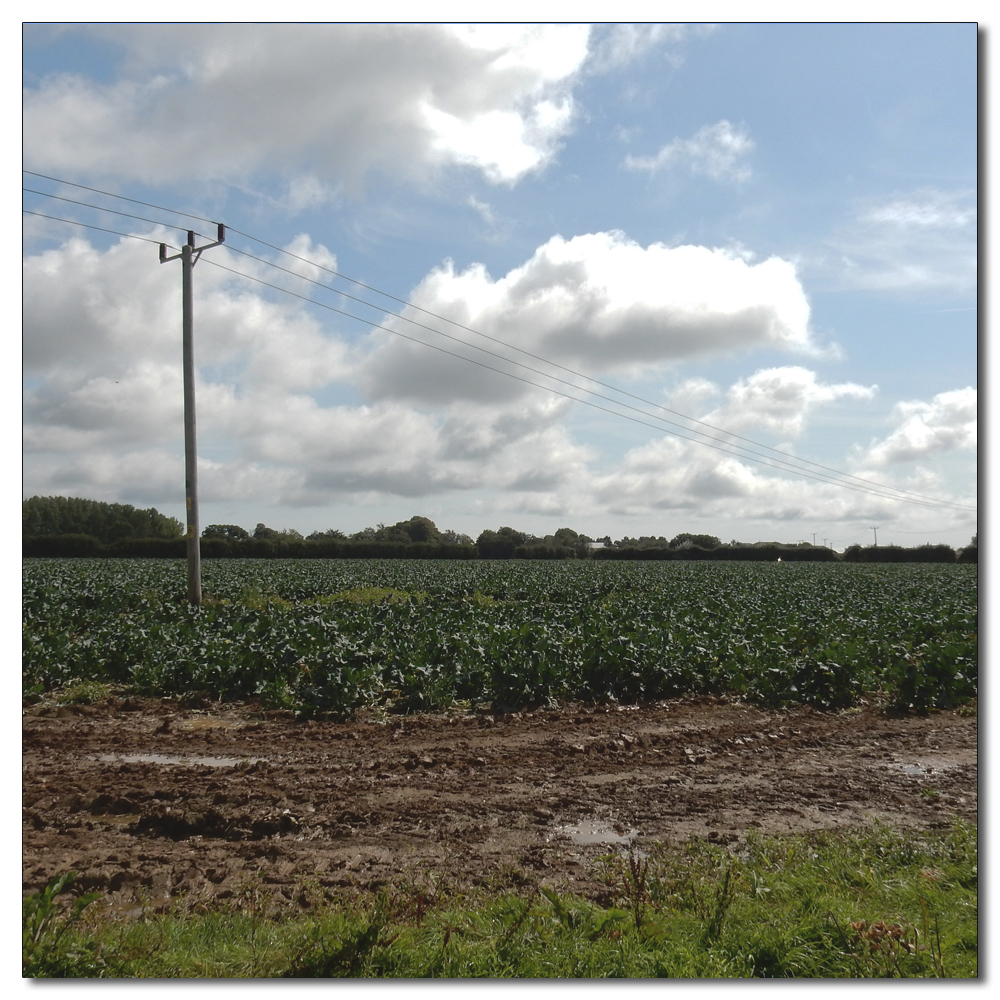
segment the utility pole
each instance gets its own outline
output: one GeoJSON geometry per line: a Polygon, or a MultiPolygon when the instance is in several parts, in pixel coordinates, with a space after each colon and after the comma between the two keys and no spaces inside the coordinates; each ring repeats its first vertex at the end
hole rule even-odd
{"type": "Polygon", "coordinates": [[[877,527],[873,526],[872,528],[874,535],[874,547],[878,548],[877,547],[877,527]]]}
{"type": "Polygon", "coordinates": [[[815,531],[812,535],[813,542],[812,543],[815,548],[816,542],[816,535],[815,531]]]}
{"type": "Polygon", "coordinates": [[[188,601],[198,607],[202,602],[200,554],[200,531],[198,509],[195,397],[195,370],[193,354],[193,268],[203,251],[225,242],[225,226],[219,223],[217,242],[195,248],[195,232],[188,230],[186,243],[179,254],[168,257],[166,244],[161,243],[159,250],[160,263],[181,259],[182,263],[182,344],[184,403],[185,485],[188,601]]]}

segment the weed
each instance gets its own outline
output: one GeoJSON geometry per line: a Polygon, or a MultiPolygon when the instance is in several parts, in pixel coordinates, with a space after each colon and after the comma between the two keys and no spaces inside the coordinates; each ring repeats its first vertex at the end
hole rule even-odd
{"type": "Polygon", "coordinates": [[[736,883],[739,877],[733,878],[733,863],[726,866],[723,878],[716,888],[714,898],[708,918],[705,924],[703,940],[706,946],[720,937],[725,919],[735,897],[736,883]]]}
{"type": "Polygon", "coordinates": [[[381,939],[388,922],[388,902],[384,892],[376,902],[373,912],[356,922],[339,921],[334,934],[329,933],[330,928],[318,925],[283,974],[283,978],[326,978],[355,977],[362,974],[376,948],[389,946],[396,938],[381,939]]]}
{"type": "Polygon", "coordinates": [[[60,913],[56,900],[75,880],[75,872],[68,872],[50,880],[43,890],[24,899],[22,907],[22,976],[26,978],[89,978],[99,975],[104,966],[98,949],[77,942],[67,933],[86,908],[99,897],[99,893],[89,893],[75,898],[68,912],[60,913]]]}
{"type": "Polygon", "coordinates": [[[271,896],[270,892],[260,884],[260,871],[258,870],[253,877],[242,882],[235,889],[236,906],[250,915],[249,941],[251,953],[251,979],[256,977],[260,959],[258,938],[262,919],[266,913],[271,896]]]}
{"type": "Polygon", "coordinates": [[[94,681],[80,681],[70,685],[55,693],[57,704],[69,704],[88,705],[102,701],[111,695],[115,686],[94,681]]]}
{"type": "Polygon", "coordinates": [[[640,930],[645,912],[645,907],[650,898],[647,885],[647,878],[649,866],[649,857],[640,860],[633,847],[630,843],[627,859],[627,874],[626,889],[630,900],[636,929],[640,930]]]}

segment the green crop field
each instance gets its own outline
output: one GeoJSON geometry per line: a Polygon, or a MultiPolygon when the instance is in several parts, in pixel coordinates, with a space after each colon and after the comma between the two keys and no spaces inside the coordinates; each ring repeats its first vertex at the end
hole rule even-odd
{"type": "Polygon", "coordinates": [[[764,705],[805,703],[824,708],[845,708],[864,698],[917,709],[953,705],[978,694],[976,565],[763,563],[622,563],[502,561],[308,560],[220,560],[203,563],[205,606],[198,610],[185,603],[185,564],[168,560],[30,560],[23,562],[23,688],[26,699],[82,683],[116,685],[149,696],[200,694],[223,700],[259,699],[270,706],[345,716],[364,706],[407,712],[484,702],[499,710],[571,700],[635,702],[694,693],[726,694],[764,705]]]}

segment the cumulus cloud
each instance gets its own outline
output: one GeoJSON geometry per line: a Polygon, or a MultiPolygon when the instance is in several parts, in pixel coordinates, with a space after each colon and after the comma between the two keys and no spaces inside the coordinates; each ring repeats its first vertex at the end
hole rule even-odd
{"type": "Polygon", "coordinates": [[[686,166],[694,174],[704,175],[720,183],[739,183],[750,179],[751,171],[745,159],[753,149],[754,144],[745,126],[734,126],[726,119],[711,125],[705,126],[688,139],[676,138],[666,144],[653,156],[627,156],[625,162],[627,169],[647,171],[653,173],[678,166],[686,166]]]}
{"type": "MultiPolygon", "coordinates": [[[[928,533],[941,530],[942,521],[974,524],[974,513],[908,506],[872,492],[865,484],[854,481],[855,490],[791,474],[783,470],[669,434],[630,449],[614,467],[591,476],[588,495],[592,508],[651,524],[661,517],[712,526],[712,534],[727,521],[763,526],[810,519],[834,535],[861,530],[849,540],[862,540],[873,518],[885,526],[902,525],[911,533],[922,527],[928,533]]],[[[974,506],[975,468],[947,476],[935,467],[888,468],[888,464],[943,456],[947,450],[975,446],[975,389],[940,394],[931,401],[899,404],[894,411],[901,423],[888,439],[831,464],[892,488],[974,506]]],[[[822,408],[843,400],[866,401],[874,397],[875,388],[851,384],[823,384],[812,371],[790,367],[760,371],[725,388],[699,378],[683,381],[669,395],[671,406],[685,400],[693,406],[721,397],[724,402],[714,409],[692,408],[688,412],[723,430],[748,429],[755,439],[764,441],[799,435],[822,408]]]]}
{"type": "Polygon", "coordinates": [[[357,185],[370,170],[417,179],[442,166],[465,164],[495,183],[512,183],[552,161],[575,116],[572,88],[588,53],[589,28],[585,25],[229,24],[75,27],[113,40],[126,48],[120,75],[109,84],[71,74],[47,75],[24,95],[24,164],[38,170],[160,183],[199,179],[243,180],[265,170],[287,177],[289,204],[306,207],[338,190],[340,184],[357,185]]]}
{"type": "Polygon", "coordinates": [[[706,421],[729,430],[764,430],[780,438],[794,438],[801,434],[811,413],[818,405],[844,399],[869,400],[877,394],[877,386],[864,386],[854,383],[822,384],[814,372],[799,366],[785,366],[758,371],[748,377],[740,379],[727,390],[724,405],[706,415],[706,421]]]}
{"type": "MultiPolygon", "coordinates": [[[[293,504],[324,503],[335,497],[375,494],[413,497],[480,488],[536,493],[580,473],[588,453],[561,424],[566,404],[540,396],[511,409],[478,403],[425,412],[399,400],[333,405],[320,402],[323,392],[350,385],[364,357],[336,330],[323,327],[297,302],[269,301],[258,287],[204,264],[198,270],[195,351],[199,367],[197,387],[202,499],[207,502],[235,499],[293,504]]],[[[159,267],[149,244],[124,241],[103,251],[77,241],[27,257],[24,333],[31,380],[24,397],[25,488],[33,492],[67,492],[137,499],[170,496],[179,491],[182,436],[179,285],[177,268],[159,267]]],[[[334,257],[302,235],[288,245],[292,251],[333,266],[334,257]]],[[[264,265],[235,258],[240,268],[263,270],[264,265]]],[[[212,258],[234,262],[223,247],[212,258]]]]}
{"type": "Polygon", "coordinates": [[[887,437],[879,441],[873,441],[863,454],[862,460],[868,465],[879,466],[924,460],[933,456],[960,450],[976,449],[977,443],[977,389],[970,387],[937,394],[929,401],[904,401],[896,404],[892,415],[897,425],[887,437]]]}
{"type": "MultiPolygon", "coordinates": [[[[514,382],[498,391],[473,367],[379,333],[350,337],[293,299],[286,302],[217,268],[198,266],[196,333],[202,502],[297,506],[372,502],[372,498],[439,498],[449,494],[491,498],[492,509],[555,517],[615,515],[786,518],[820,510],[828,517],[888,517],[886,501],[843,493],[669,436],[657,437],[619,457],[604,455],[577,434],[579,405],[514,382]]],[[[125,241],[102,251],[73,239],[62,247],[27,256],[25,266],[24,340],[29,383],[24,396],[25,489],[31,494],[55,492],[161,505],[183,494],[178,268],[157,265],[150,245],[125,241]]],[[[573,240],[552,239],[520,267],[495,281],[479,266],[458,274],[450,265],[432,272],[415,292],[415,301],[583,372],[649,375],[686,358],[760,347],[798,352],[809,348],[808,306],[791,265],[777,259],[754,264],[726,252],[697,247],[638,246],[619,234],[593,234],[573,240]]],[[[762,369],[723,386],[700,376],[679,381],[665,396],[670,406],[729,430],[780,442],[798,437],[824,406],[871,399],[875,387],[823,382],[807,368],[792,365],[762,369]]],[[[862,457],[870,466],[919,451],[927,457],[974,441],[975,392],[965,390],[898,407],[896,430],[862,457]]],[[[335,258],[301,234],[288,247],[332,265],[335,258]]],[[[261,269],[220,247],[213,259],[261,269]]]]}
{"type": "MultiPolygon", "coordinates": [[[[791,263],[774,257],[753,265],[725,250],[656,244],[643,248],[620,232],[549,239],[528,261],[495,281],[481,264],[458,273],[450,262],[430,274],[409,296],[413,304],[513,346],[583,372],[634,373],[691,358],[726,355],[742,350],[764,347],[803,352],[814,350],[809,328],[809,304],[791,263]]],[[[513,398],[527,390],[520,383],[379,332],[373,337],[374,351],[360,375],[372,396],[439,402],[455,399],[499,400],[513,398]]],[[[396,321],[393,328],[509,371],[519,370],[396,321]]],[[[457,330],[464,339],[503,353],[497,346],[457,330]]],[[[431,325],[426,315],[410,309],[405,315],[431,325]]],[[[433,324],[452,333],[457,332],[433,320],[433,324]]]]}
{"type": "Polygon", "coordinates": [[[836,255],[825,264],[837,272],[840,282],[847,287],[888,291],[914,290],[971,292],[975,289],[977,278],[977,216],[974,192],[923,189],[888,200],[867,203],[859,207],[853,220],[835,233],[828,242],[836,255]]]}
{"type": "Polygon", "coordinates": [[[23,341],[23,362],[26,373],[60,370],[115,377],[127,366],[141,359],[165,361],[179,347],[180,285],[178,275],[156,265],[156,248],[124,239],[103,254],[84,239],[71,239],[61,247],[25,257],[23,268],[23,296],[26,313],[26,326],[23,341]],[[165,318],[170,315],[176,318],[172,325],[165,318]]]}
{"type": "MultiPolygon", "coordinates": [[[[592,489],[595,506],[616,515],[642,519],[647,524],[665,516],[675,523],[679,517],[715,526],[712,533],[718,533],[721,524],[755,522],[762,524],[795,521],[806,518],[830,525],[876,517],[887,521],[900,515],[900,503],[863,490],[852,491],[807,478],[785,474],[763,465],[719,453],[679,439],[665,437],[631,450],[611,473],[595,477],[592,489]]],[[[938,481],[936,495],[945,495],[938,481]]]]}

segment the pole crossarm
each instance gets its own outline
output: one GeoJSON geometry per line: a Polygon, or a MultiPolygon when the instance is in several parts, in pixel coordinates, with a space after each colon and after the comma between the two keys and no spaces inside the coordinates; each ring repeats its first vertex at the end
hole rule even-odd
{"type": "Polygon", "coordinates": [[[195,407],[195,374],[193,350],[193,291],[192,286],[193,268],[203,251],[222,244],[225,240],[225,225],[218,223],[218,241],[195,248],[195,232],[188,230],[186,243],[179,254],[168,256],[166,244],[159,244],[159,261],[164,263],[178,259],[182,261],[182,342],[184,399],[185,480],[188,601],[198,607],[202,603],[199,517],[198,508],[196,426],[195,407]]]}
{"type": "MultiPolygon", "coordinates": [[[[195,233],[189,230],[187,234],[188,240],[186,245],[190,247],[194,253],[194,261],[195,263],[203,251],[224,244],[225,240],[225,225],[221,223],[217,223],[218,236],[215,242],[198,247],[194,247],[195,233]]],[[[172,256],[167,257],[167,245],[160,242],[160,263],[164,263],[183,258],[183,251],[172,256]]]]}

